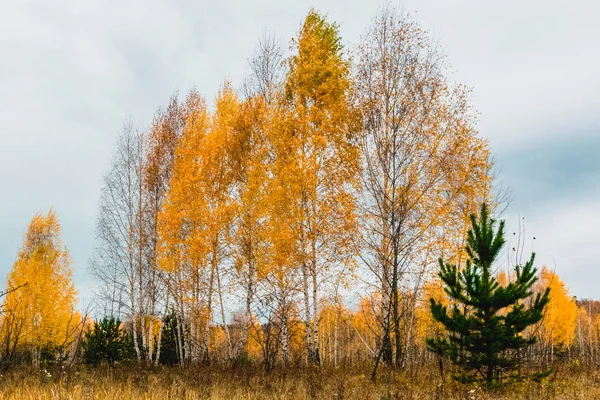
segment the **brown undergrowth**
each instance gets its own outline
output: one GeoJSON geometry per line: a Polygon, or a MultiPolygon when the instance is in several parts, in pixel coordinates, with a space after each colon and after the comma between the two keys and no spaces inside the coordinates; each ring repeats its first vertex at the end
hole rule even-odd
{"type": "Polygon", "coordinates": [[[370,381],[368,369],[350,369],[334,368],[277,370],[267,374],[259,370],[250,368],[225,369],[212,367],[190,368],[165,368],[143,369],[132,366],[81,368],[67,372],[56,367],[35,371],[25,368],[3,372],[0,378],[0,399],[219,399],[337,399],[379,400],[386,399],[483,399],[600,399],[600,368],[563,367],[541,382],[524,381],[507,385],[502,388],[486,391],[476,384],[464,385],[448,378],[443,383],[437,371],[424,368],[416,372],[405,372],[381,371],[376,382],[370,381]]]}

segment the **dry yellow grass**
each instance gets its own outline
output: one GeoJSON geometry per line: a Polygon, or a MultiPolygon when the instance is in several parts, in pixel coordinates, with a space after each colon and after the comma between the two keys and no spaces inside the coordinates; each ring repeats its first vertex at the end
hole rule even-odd
{"type": "Polygon", "coordinates": [[[22,370],[5,373],[0,377],[0,399],[216,399],[357,399],[361,400],[402,399],[558,399],[600,399],[600,371],[569,370],[560,372],[542,382],[523,382],[511,385],[488,393],[475,385],[461,385],[448,379],[442,391],[440,378],[432,371],[422,371],[413,376],[407,373],[382,373],[377,382],[372,382],[361,371],[336,369],[276,371],[270,374],[248,370],[224,370],[203,368],[193,369],[166,369],[142,370],[131,367],[82,369],[65,374],[59,370],[39,371],[22,370]]]}

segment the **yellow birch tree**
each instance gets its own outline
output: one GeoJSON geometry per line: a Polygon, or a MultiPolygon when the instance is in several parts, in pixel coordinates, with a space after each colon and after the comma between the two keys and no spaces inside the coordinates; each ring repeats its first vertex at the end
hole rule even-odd
{"type": "Polygon", "coordinates": [[[45,215],[37,214],[32,218],[16,260],[8,276],[8,292],[3,307],[2,330],[7,355],[13,355],[20,345],[31,350],[32,364],[39,367],[41,350],[58,348],[68,341],[74,327],[80,323],[79,314],[76,310],[77,293],[72,280],[71,261],[67,249],[63,246],[61,238],[61,228],[56,213],[52,209],[45,215]]]}
{"type": "Polygon", "coordinates": [[[562,347],[563,349],[571,345],[576,335],[577,318],[578,310],[575,300],[570,294],[565,284],[556,273],[550,270],[546,267],[543,267],[540,273],[540,284],[544,288],[550,287],[550,300],[544,311],[544,316],[542,320],[542,339],[549,343],[553,348],[562,347]]]}
{"type": "Polygon", "coordinates": [[[297,238],[299,253],[298,265],[302,278],[302,292],[304,299],[304,320],[307,332],[307,348],[309,363],[319,364],[318,306],[324,279],[333,268],[347,264],[350,253],[350,239],[356,227],[355,204],[353,193],[358,181],[358,148],[353,140],[354,119],[349,100],[350,90],[349,65],[344,56],[337,25],[326,21],[324,17],[311,9],[305,20],[297,38],[291,47],[295,53],[289,60],[289,67],[285,85],[285,99],[290,115],[290,128],[286,140],[285,150],[288,154],[284,180],[288,180],[287,187],[294,202],[290,216],[295,221],[291,224],[297,238]]]}

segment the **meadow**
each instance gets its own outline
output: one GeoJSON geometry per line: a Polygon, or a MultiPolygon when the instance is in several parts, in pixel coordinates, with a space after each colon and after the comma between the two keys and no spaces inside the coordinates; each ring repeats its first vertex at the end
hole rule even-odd
{"type": "Polygon", "coordinates": [[[3,373],[0,379],[0,399],[204,399],[262,399],[266,400],[283,399],[358,399],[362,400],[405,399],[570,399],[600,399],[600,371],[597,367],[557,366],[554,375],[539,382],[528,380],[512,383],[497,389],[486,390],[475,384],[462,384],[448,377],[442,382],[439,372],[432,368],[423,368],[418,371],[394,372],[390,370],[382,370],[377,380],[370,381],[368,369],[315,368],[281,369],[268,374],[254,368],[221,369],[216,367],[142,369],[134,366],[120,365],[115,367],[79,368],[69,371],[59,368],[36,371],[27,369],[3,373]]]}

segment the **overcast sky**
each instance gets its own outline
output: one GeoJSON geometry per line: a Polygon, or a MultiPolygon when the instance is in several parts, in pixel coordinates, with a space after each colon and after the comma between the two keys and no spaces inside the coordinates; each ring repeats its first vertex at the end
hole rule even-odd
{"type": "MultiPolygon", "coordinates": [[[[89,301],[92,282],[86,268],[94,246],[94,227],[102,176],[108,168],[118,129],[128,116],[141,126],[147,126],[157,106],[165,104],[174,91],[186,92],[193,85],[210,100],[226,77],[239,85],[258,38],[267,30],[274,31],[286,48],[311,6],[338,22],[345,45],[353,46],[383,2],[370,0],[254,1],[247,0],[189,1],[43,1],[5,0],[0,5],[0,216],[0,275],[7,275],[32,215],[55,207],[63,226],[63,238],[74,260],[75,278],[83,302],[89,301]]],[[[600,52],[600,2],[504,1],[420,1],[399,2],[444,45],[455,79],[474,88],[473,102],[480,114],[480,131],[490,142],[501,180],[512,189],[512,202],[506,216],[511,234],[520,218],[525,217],[527,249],[533,245],[538,255],[538,264],[555,268],[575,296],[600,298],[600,52]]]]}

